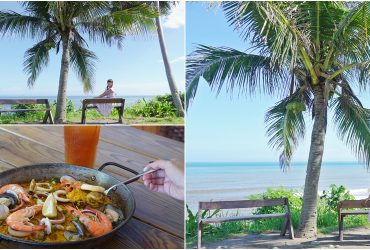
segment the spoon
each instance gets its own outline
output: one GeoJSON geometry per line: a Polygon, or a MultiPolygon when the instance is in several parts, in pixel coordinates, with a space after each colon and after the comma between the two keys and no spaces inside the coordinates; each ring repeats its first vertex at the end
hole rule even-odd
{"type": "Polygon", "coordinates": [[[123,185],[128,184],[132,182],[137,180],[138,179],[142,176],[146,174],[152,173],[158,170],[156,169],[150,169],[148,170],[143,172],[125,181],[121,182],[118,183],[105,190],[104,193],[105,195],[109,195],[107,194],[114,188],[120,185],[123,185]]]}

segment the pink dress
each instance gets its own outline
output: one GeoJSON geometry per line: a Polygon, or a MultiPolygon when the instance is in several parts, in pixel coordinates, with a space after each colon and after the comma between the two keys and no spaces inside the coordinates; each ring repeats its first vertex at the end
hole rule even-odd
{"type": "MultiPolygon", "coordinates": [[[[97,109],[99,113],[106,117],[108,117],[112,111],[114,107],[112,103],[100,103],[98,104],[97,105],[97,109]]],[[[113,98],[117,95],[116,94],[112,88],[111,91],[110,91],[103,97],[101,98],[113,98]]]]}

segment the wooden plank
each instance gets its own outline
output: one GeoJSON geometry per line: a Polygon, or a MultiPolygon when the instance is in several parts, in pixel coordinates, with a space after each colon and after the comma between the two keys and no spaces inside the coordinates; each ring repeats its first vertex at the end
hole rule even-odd
{"type": "Polygon", "coordinates": [[[280,218],[288,216],[285,214],[287,213],[276,213],[274,214],[265,214],[255,215],[239,216],[221,217],[217,217],[205,219],[201,219],[204,224],[216,223],[227,222],[243,220],[252,220],[263,219],[280,218]]]}
{"type": "MultiPolygon", "coordinates": [[[[100,135],[99,148],[102,144],[102,142],[108,143],[122,149],[122,155],[127,155],[126,151],[130,151],[141,155],[141,157],[146,156],[149,161],[155,159],[173,159],[171,158],[183,159],[184,153],[184,143],[169,139],[161,136],[157,136],[153,134],[133,128],[125,126],[111,127],[113,126],[102,126],[100,135]]],[[[64,152],[63,133],[63,127],[57,126],[44,126],[46,127],[38,126],[8,126],[2,128],[36,140],[44,144],[52,145],[59,151],[64,152]],[[44,137],[45,133],[50,134],[50,136],[44,137]]]]}
{"type": "Polygon", "coordinates": [[[218,209],[225,209],[246,208],[261,207],[272,206],[276,206],[285,205],[286,201],[285,197],[280,199],[276,199],[256,200],[247,200],[227,201],[223,201],[203,202],[199,202],[199,209],[207,209],[211,210],[218,209]]]}
{"type": "Polygon", "coordinates": [[[341,211],[341,215],[343,216],[352,215],[365,215],[369,214],[370,210],[353,210],[349,211],[341,211]]]}
{"type": "Polygon", "coordinates": [[[85,104],[89,104],[104,103],[118,103],[123,104],[125,101],[125,99],[121,98],[90,98],[88,99],[83,99],[83,103],[85,104]]]}
{"type": "Polygon", "coordinates": [[[171,235],[147,224],[141,222],[135,219],[133,219],[119,231],[117,234],[118,237],[113,240],[108,242],[100,247],[109,248],[122,248],[141,249],[145,248],[160,249],[164,249],[168,248],[173,249],[184,249],[184,240],[180,238],[171,235]]]}
{"type": "MultiPolygon", "coordinates": [[[[3,143],[0,149],[0,159],[10,162],[11,164],[19,166],[43,162],[64,162],[63,150],[63,146],[60,145],[61,137],[54,136],[59,127],[47,127],[48,129],[43,130],[46,126],[36,131],[34,126],[20,127],[13,126],[0,128],[0,139],[3,143]],[[30,133],[34,135],[33,138],[28,137],[30,133]],[[24,131],[27,131],[26,136],[24,131]]],[[[136,183],[129,186],[133,190],[137,203],[137,209],[135,215],[142,220],[150,224],[155,225],[162,229],[183,238],[183,228],[184,206],[183,202],[178,201],[167,196],[149,191],[142,184],[136,183]]],[[[125,160],[127,156],[122,156],[122,149],[108,144],[104,145],[98,156],[97,162],[116,161],[122,163],[120,160],[125,160]]],[[[127,153],[135,154],[136,161],[130,162],[129,167],[135,166],[138,171],[142,169],[144,165],[149,159],[129,151],[127,153]]],[[[133,175],[116,168],[106,168],[109,173],[123,180],[133,175]]]]}
{"type": "MultiPolygon", "coordinates": [[[[176,249],[184,249],[184,241],[181,239],[173,236],[154,227],[147,224],[141,222],[135,219],[131,219],[129,223],[124,226],[115,234],[109,239],[103,243],[95,246],[93,248],[115,249],[163,249],[167,248],[176,249]]],[[[0,248],[19,248],[18,244],[3,240],[1,240],[0,248]]]]}
{"type": "Polygon", "coordinates": [[[0,112],[19,112],[34,111],[48,111],[51,109],[43,108],[35,108],[33,109],[14,109],[0,110],[0,112]]]}
{"type": "Polygon", "coordinates": [[[109,129],[104,129],[101,131],[103,140],[109,140],[113,144],[118,145],[122,147],[141,152],[141,153],[153,158],[160,159],[169,159],[176,158],[181,160],[184,156],[184,143],[179,142],[162,136],[155,135],[151,133],[134,128],[129,127],[125,127],[125,129],[120,129],[120,127],[109,127],[109,129]]]}
{"type": "Polygon", "coordinates": [[[48,103],[48,99],[0,99],[0,104],[44,104],[48,103]]]}
{"type": "Polygon", "coordinates": [[[370,202],[366,202],[366,204],[365,205],[365,200],[344,200],[346,201],[341,201],[338,205],[339,208],[370,208],[370,202]]]}
{"type": "Polygon", "coordinates": [[[155,134],[160,135],[161,127],[162,126],[155,126],[139,125],[133,125],[135,126],[131,126],[131,127],[142,130],[148,132],[155,134]]]}

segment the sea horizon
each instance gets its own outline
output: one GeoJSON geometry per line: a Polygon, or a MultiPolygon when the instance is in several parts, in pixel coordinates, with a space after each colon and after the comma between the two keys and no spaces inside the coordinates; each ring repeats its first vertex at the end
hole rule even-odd
{"type": "MultiPolygon", "coordinates": [[[[115,97],[120,98],[124,98],[125,100],[125,108],[130,107],[136,103],[140,100],[144,99],[144,100],[148,101],[158,95],[118,95],[115,97]]],[[[0,97],[2,98],[15,99],[19,98],[28,99],[48,99],[51,104],[55,101],[56,101],[57,97],[56,95],[16,95],[18,96],[12,95],[5,95],[0,97]]],[[[95,96],[91,95],[70,95],[72,96],[67,96],[67,99],[72,101],[73,104],[76,109],[81,108],[82,104],[81,100],[84,99],[88,98],[92,98],[95,96]]]]}
{"type": "MultiPolygon", "coordinates": [[[[264,192],[269,188],[279,188],[281,187],[294,190],[298,192],[303,192],[307,161],[299,161],[293,162],[290,168],[286,171],[282,171],[277,161],[227,162],[206,162],[192,161],[187,163],[186,171],[187,181],[186,185],[187,189],[187,203],[192,211],[196,211],[198,206],[198,201],[225,200],[233,200],[246,199],[251,195],[259,194],[264,192]]],[[[322,163],[321,175],[319,185],[319,191],[328,190],[331,184],[342,185],[353,195],[358,199],[368,197],[370,184],[370,173],[361,162],[351,161],[326,161],[322,163]]]]}

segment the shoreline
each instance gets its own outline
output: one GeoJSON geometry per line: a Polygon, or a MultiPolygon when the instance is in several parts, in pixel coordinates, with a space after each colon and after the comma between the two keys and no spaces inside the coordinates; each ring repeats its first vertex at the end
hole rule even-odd
{"type": "MultiPolygon", "coordinates": [[[[293,163],[291,169],[287,172],[282,172],[276,162],[263,162],[225,163],[191,163],[187,162],[187,204],[192,211],[198,210],[198,201],[223,200],[236,200],[245,199],[250,195],[263,193],[269,188],[279,188],[292,189],[298,192],[303,192],[306,166],[306,162],[293,163]]],[[[319,186],[319,191],[328,190],[331,184],[342,185],[357,199],[362,199],[369,196],[370,179],[370,175],[361,163],[353,162],[324,162],[322,166],[322,171],[319,186]]]]}

